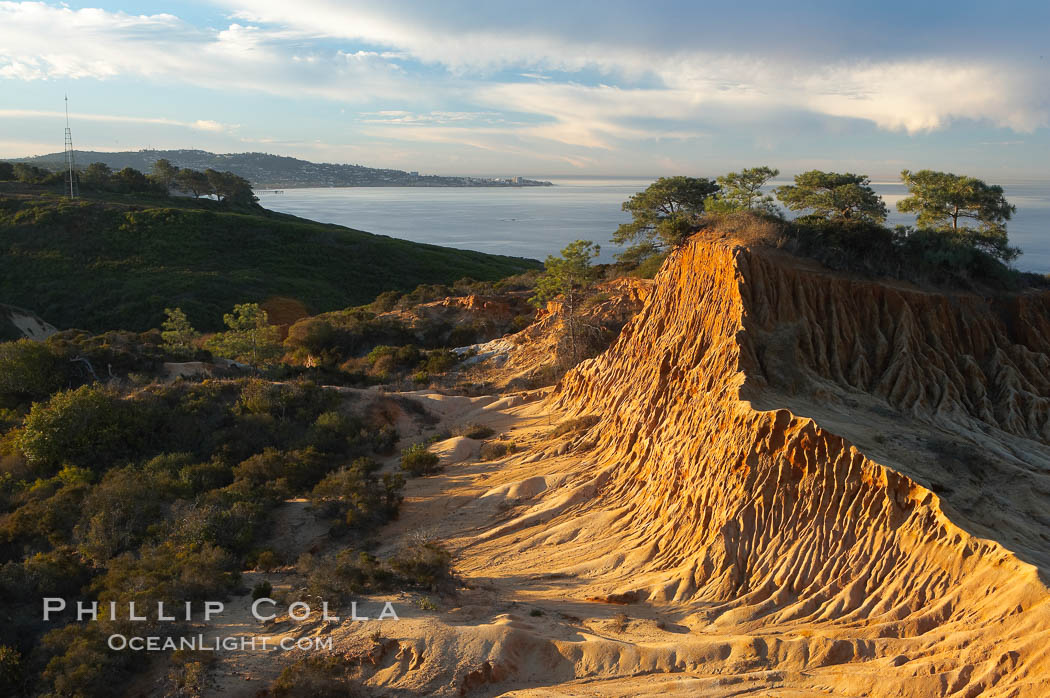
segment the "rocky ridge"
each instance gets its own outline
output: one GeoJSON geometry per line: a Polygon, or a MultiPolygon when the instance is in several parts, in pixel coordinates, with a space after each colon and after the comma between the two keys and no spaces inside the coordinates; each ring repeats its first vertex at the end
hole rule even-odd
{"type": "MultiPolygon", "coordinates": [[[[988,300],[968,295],[947,296],[837,276],[779,253],[696,239],[674,255],[660,274],[654,296],[609,351],[567,375],[551,399],[571,415],[593,415],[595,494],[573,511],[573,517],[608,515],[600,537],[579,536],[554,547],[573,550],[574,571],[605,580],[611,591],[660,604],[690,604],[701,633],[745,633],[762,638],[767,668],[794,671],[850,663],[848,682],[838,687],[873,694],[1041,695],[1050,683],[1050,607],[1046,584],[1049,565],[1050,450],[1045,426],[1050,353],[1049,297],[1044,293],[988,300]],[[935,479],[952,482],[949,495],[932,490],[935,479]],[[882,424],[905,426],[889,433],[870,428],[882,424]],[[873,454],[855,442],[872,443],[873,454]]],[[[557,525],[533,535],[555,543],[557,525]]]]}

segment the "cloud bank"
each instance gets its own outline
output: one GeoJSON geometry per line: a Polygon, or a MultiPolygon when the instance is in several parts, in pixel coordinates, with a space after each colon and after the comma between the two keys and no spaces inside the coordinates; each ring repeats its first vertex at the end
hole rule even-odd
{"type": "MultiPolygon", "coordinates": [[[[960,42],[954,31],[980,29],[979,4],[885,4],[865,10],[817,3],[808,11],[758,1],[748,11],[689,3],[464,3],[386,2],[382,4],[328,0],[220,0],[214,3],[228,18],[222,27],[199,26],[172,13],[143,14],[94,8],[77,9],[45,2],[0,2],[0,78],[15,81],[143,79],[217,91],[325,101],[350,109],[356,134],[389,142],[459,143],[479,150],[536,151],[536,143],[569,162],[584,163],[597,154],[656,143],[701,142],[724,130],[757,123],[767,130],[786,119],[863,122],[890,133],[927,134],[967,122],[1026,134],[1050,126],[1050,62],[1025,50],[1027,40],[1037,47],[1038,23],[1049,11],[1033,2],[1030,15],[986,24],[984,40],[960,42]]],[[[228,130],[215,119],[176,122],[213,133],[228,130]]]]}

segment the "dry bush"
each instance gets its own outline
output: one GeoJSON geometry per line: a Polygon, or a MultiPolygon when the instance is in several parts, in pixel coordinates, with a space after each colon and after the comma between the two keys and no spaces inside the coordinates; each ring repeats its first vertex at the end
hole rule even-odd
{"type": "Polygon", "coordinates": [[[511,441],[497,441],[485,443],[481,448],[479,456],[482,461],[498,460],[509,454],[513,454],[517,449],[516,444],[511,441]]]}
{"type": "Polygon", "coordinates": [[[307,696],[314,698],[351,698],[369,695],[353,675],[354,665],[341,657],[333,656],[310,656],[299,660],[285,668],[270,687],[270,693],[277,698],[307,696]]]}
{"type": "Polygon", "coordinates": [[[578,314],[564,319],[558,330],[557,341],[555,349],[555,365],[562,375],[583,361],[599,355],[609,347],[619,332],[619,326],[614,329],[605,326],[596,318],[586,319],[578,314]]]}
{"type": "Polygon", "coordinates": [[[482,440],[494,435],[495,431],[489,426],[477,423],[466,423],[455,427],[451,430],[452,436],[463,436],[471,439],[482,440]]]}
{"type": "Polygon", "coordinates": [[[777,218],[748,211],[739,211],[725,214],[706,214],[704,221],[705,227],[709,227],[720,233],[725,233],[742,244],[752,246],[767,246],[782,247],[786,240],[786,232],[784,222],[777,218]]]}
{"type": "Polygon", "coordinates": [[[413,543],[399,550],[389,562],[391,569],[398,575],[404,583],[434,591],[443,588],[449,587],[453,582],[452,565],[452,555],[440,542],[430,541],[422,544],[413,543]]]}
{"type": "Polygon", "coordinates": [[[563,436],[567,434],[580,432],[588,429],[595,425],[600,419],[597,415],[586,415],[577,418],[566,420],[560,423],[550,432],[549,436],[554,437],[563,436]]]}

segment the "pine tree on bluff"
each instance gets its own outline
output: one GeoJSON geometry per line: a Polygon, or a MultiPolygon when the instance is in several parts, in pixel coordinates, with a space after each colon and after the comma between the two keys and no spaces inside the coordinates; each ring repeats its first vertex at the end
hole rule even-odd
{"type": "Polygon", "coordinates": [[[917,223],[920,228],[938,230],[958,236],[975,247],[1005,262],[1011,261],[1020,254],[1020,250],[1008,245],[1006,223],[1017,209],[1006,200],[1001,186],[988,184],[976,178],[929,170],[914,172],[903,170],[900,177],[909,190],[910,196],[896,203],[898,211],[917,214],[917,223]],[[967,225],[968,221],[975,223],[976,227],[967,225]]]}
{"type": "Polygon", "coordinates": [[[645,190],[632,196],[622,204],[622,210],[631,214],[633,218],[631,222],[620,225],[611,240],[618,245],[634,244],[618,256],[621,261],[635,264],[649,257],[663,253],[680,245],[696,230],[707,199],[720,191],[719,185],[709,179],[677,176],[660,178],[645,190]]]}
{"type": "Polygon", "coordinates": [[[744,169],[739,172],[730,172],[716,179],[721,191],[715,196],[709,197],[705,202],[705,211],[713,213],[730,213],[740,211],[750,211],[778,215],[779,210],[772,195],[762,193],[762,187],[779,174],[779,170],[765,166],[744,169]]]}
{"type": "Polygon", "coordinates": [[[852,221],[880,223],[886,219],[887,210],[882,198],[872,189],[868,176],[849,173],[840,173],[812,170],[795,176],[793,185],[787,185],[776,188],[776,196],[790,209],[796,211],[809,211],[811,215],[831,221],[852,221]]]}

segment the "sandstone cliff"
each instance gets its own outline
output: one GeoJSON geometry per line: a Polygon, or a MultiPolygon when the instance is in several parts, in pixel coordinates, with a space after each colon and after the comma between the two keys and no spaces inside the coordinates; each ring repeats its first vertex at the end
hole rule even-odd
{"type": "Polygon", "coordinates": [[[771,250],[747,250],[727,242],[696,239],[669,259],[646,306],[607,352],[565,376],[551,401],[570,415],[598,417],[588,434],[567,445],[581,464],[563,486],[510,523],[482,537],[494,542],[512,534],[520,566],[538,565],[586,580],[591,593],[679,608],[691,635],[676,654],[653,660],[641,669],[739,675],[762,669],[781,672],[783,685],[847,695],[1046,695],[1050,687],[1050,519],[1050,456],[1046,407],[1050,394],[1050,300],[1043,294],[989,300],[968,295],[947,296],[841,277],[771,250]]]}
{"type": "MultiPolygon", "coordinates": [[[[480,366],[484,381],[498,389],[509,390],[552,384],[564,369],[560,365],[568,348],[565,339],[565,314],[560,300],[552,300],[538,312],[535,321],[517,333],[461,349],[476,351],[476,356],[468,360],[469,364],[480,366]]],[[[599,283],[579,311],[579,319],[584,337],[582,341],[588,348],[608,342],[607,337],[612,337],[641,309],[653,288],[652,280],[625,277],[599,283]]]]}

